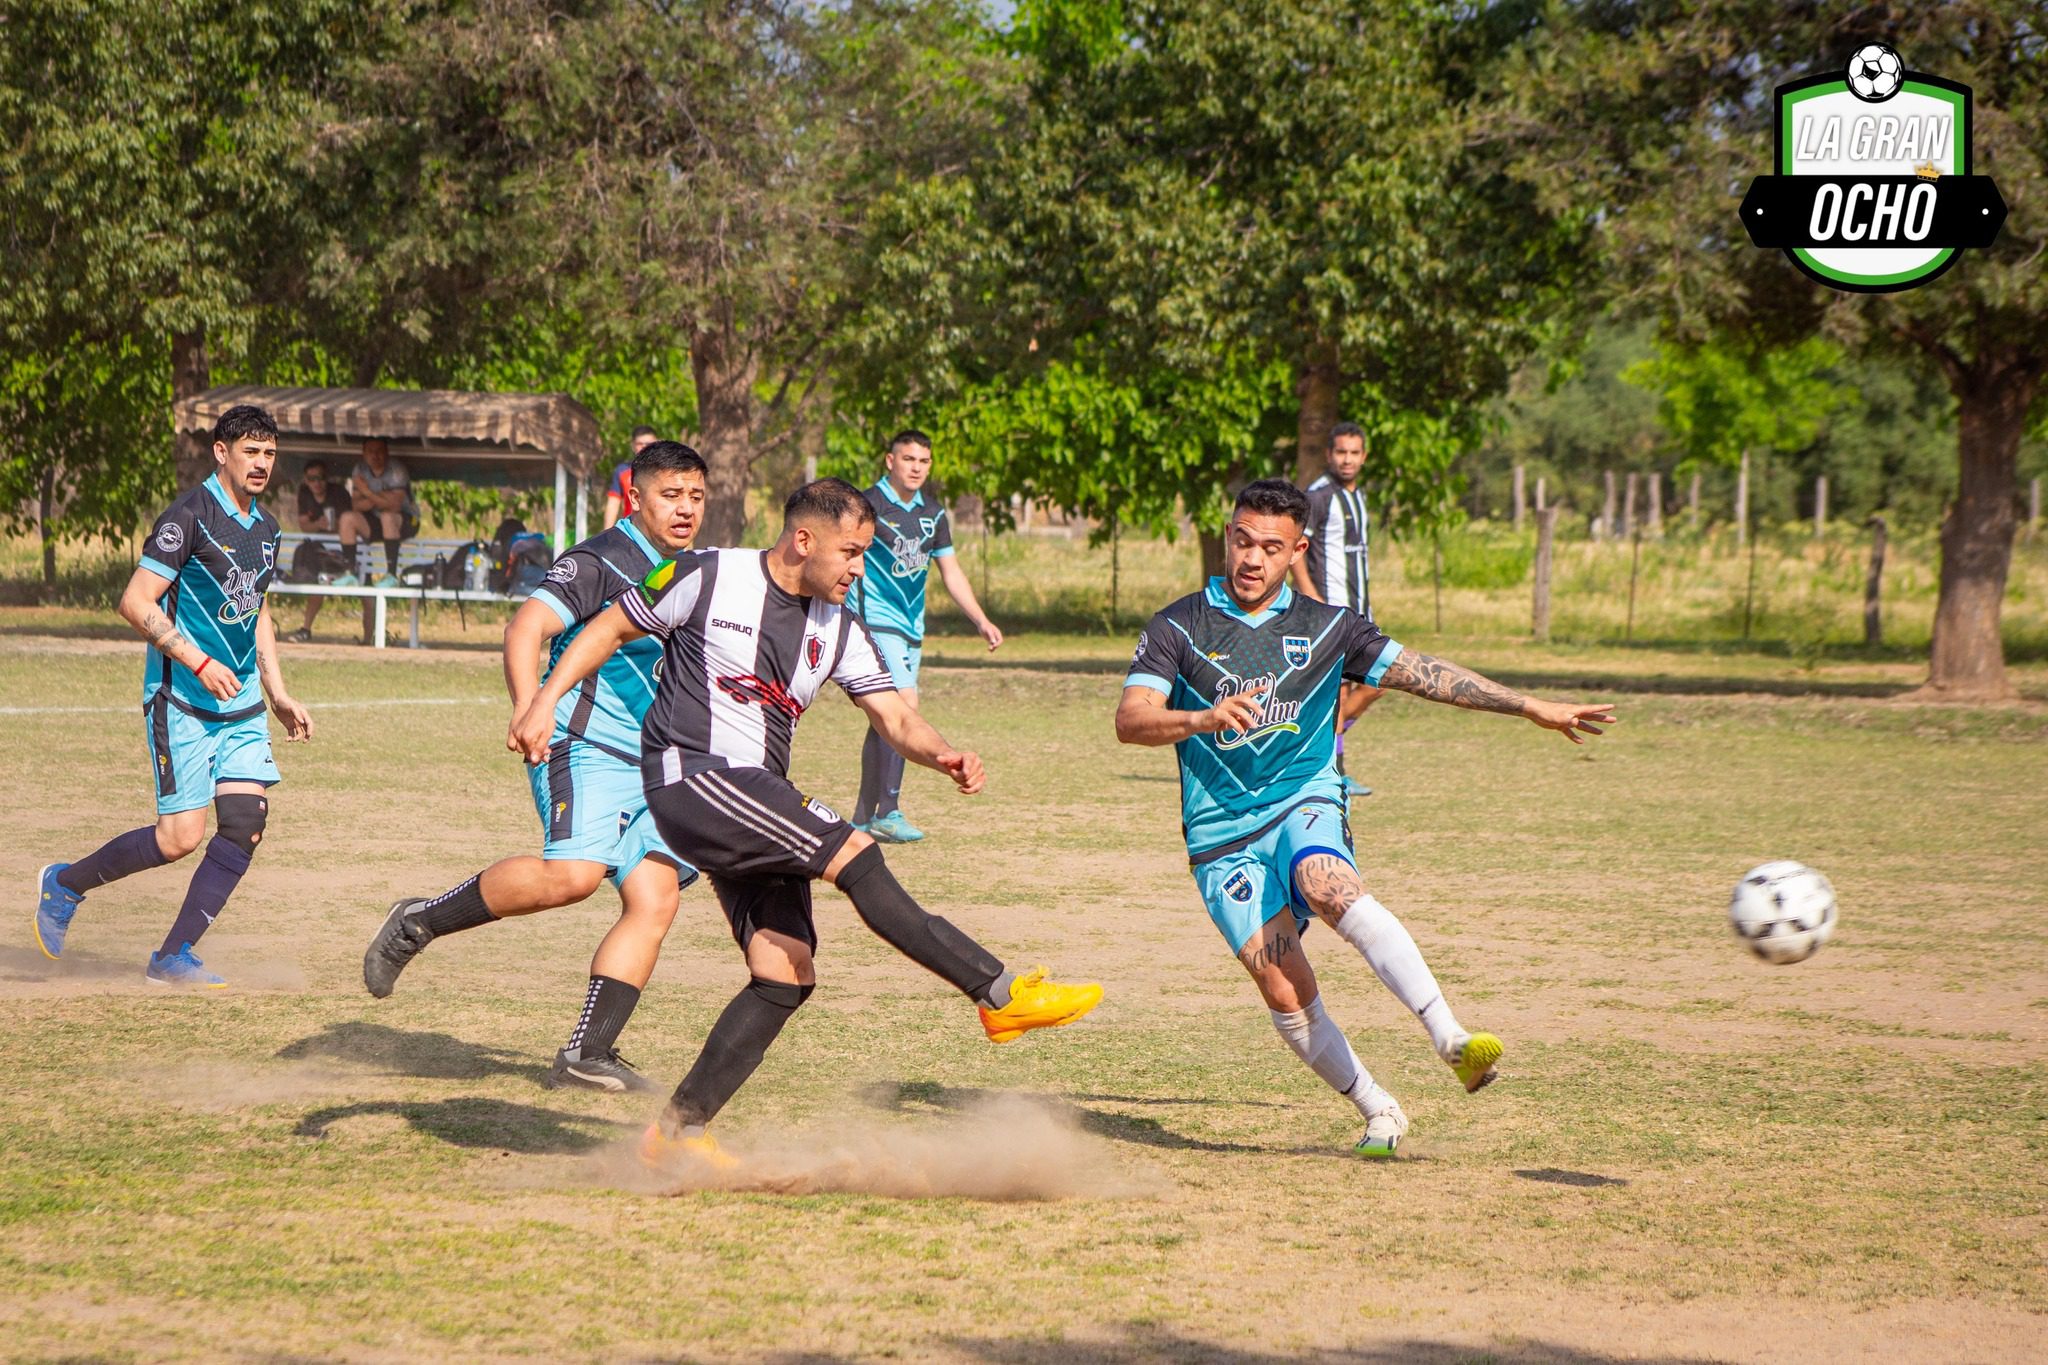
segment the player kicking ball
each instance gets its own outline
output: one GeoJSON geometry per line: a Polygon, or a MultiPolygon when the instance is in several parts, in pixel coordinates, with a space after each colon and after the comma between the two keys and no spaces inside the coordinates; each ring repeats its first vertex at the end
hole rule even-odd
{"type": "Polygon", "coordinates": [[[118,836],[76,863],[51,863],[41,871],[35,926],[40,947],[50,959],[60,958],[74,916],[87,893],[116,880],[184,858],[200,846],[209,802],[217,808],[216,830],[161,947],[151,955],[144,974],[153,984],[219,990],[227,984],[193,953],[246,872],[267,824],[267,789],[279,781],[265,710],[265,697],[293,742],[311,738],[313,721],[284,688],[272,618],[265,597],[275,567],[281,527],[255,503],[275,468],[277,432],[271,417],[260,408],[241,404],[222,414],[212,434],[216,472],[170,505],[152,526],[139,565],[120,599],[118,611],[154,648],[146,657],[142,710],[156,793],[157,822],[118,836]]]}
{"type": "Polygon", "coordinates": [[[1614,720],[1611,706],[1556,703],[1527,698],[1447,661],[1405,651],[1364,615],[1296,593],[1288,584],[1290,568],[1306,550],[1307,496],[1283,479],[1263,479],[1242,490],[1225,533],[1225,574],[1155,615],[1141,636],[1114,721],[1121,743],[1177,746],[1184,828],[1193,874],[1210,916],[1256,984],[1284,1041],[1319,1077],[1354,1104],[1368,1125],[1355,1151],[1371,1158],[1393,1155],[1409,1124],[1397,1101],[1374,1081],[1324,1007],[1300,938],[1313,916],[1358,950],[1389,990],[1420,1019],[1438,1053],[1470,1093],[1491,1082],[1503,1048],[1496,1036],[1464,1030],[1408,931],[1363,886],[1351,851],[1343,788],[1334,763],[1334,716],[1343,682],[1369,684],[1473,709],[1519,715],[1574,740],[1614,720]]]}
{"type": "Polygon", "coordinates": [[[949,776],[964,795],[977,795],[986,783],[979,757],[954,748],[899,695],[866,627],[844,604],[876,529],[874,512],[858,489],[838,478],[805,484],[787,500],[781,536],[769,550],[721,549],[684,554],[655,568],[640,586],[592,621],[561,658],[507,740],[535,762],[546,754],[558,705],[617,650],[650,634],[663,642],[662,672],[643,729],[642,766],[649,806],[663,842],[708,874],[752,978],[717,1019],[697,1059],[642,1142],[642,1157],[654,1166],[684,1154],[721,1167],[733,1165],[706,1128],[762,1061],[767,1050],[816,985],[811,883],[821,878],[845,893],[864,922],[881,938],[976,1002],[987,1037],[999,1043],[1079,1019],[1100,1002],[1100,986],[1056,984],[1040,969],[1018,975],[953,924],[922,909],[896,881],[875,841],[793,786],[786,777],[794,728],[827,681],[838,684],[897,753],[949,776]]]}
{"type": "MultiPolygon", "coordinates": [[[[364,981],[373,997],[387,997],[407,964],[434,938],[583,901],[609,876],[619,889],[623,913],[595,951],[581,1015],[544,1084],[614,1091],[651,1088],[614,1046],[653,973],[663,940],[677,913],[680,891],[696,880],[697,871],[665,844],[654,828],[640,776],[640,733],[662,658],[658,640],[627,643],[559,699],[543,754],[528,771],[544,839],[541,855],[504,858],[437,897],[398,900],[364,955],[364,981]]],[[[514,719],[523,715],[543,683],[543,649],[552,668],[589,622],[639,583],[654,566],[688,549],[701,523],[706,493],[706,466],[696,451],[679,442],[644,445],[631,462],[630,516],[565,552],[507,625],[503,659],[514,719]]]]}

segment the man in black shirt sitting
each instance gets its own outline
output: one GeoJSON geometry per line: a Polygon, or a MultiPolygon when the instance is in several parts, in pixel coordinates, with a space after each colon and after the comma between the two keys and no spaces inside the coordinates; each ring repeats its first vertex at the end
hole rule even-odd
{"type": "MultiPolygon", "coordinates": [[[[300,531],[316,535],[335,535],[339,533],[342,516],[350,511],[351,503],[346,490],[329,480],[325,463],[317,459],[307,462],[302,474],[297,497],[297,524],[300,531]]],[[[311,642],[313,625],[324,605],[324,597],[314,595],[307,598],[302,625],[286,638],[294,643],[311,642]]]]}

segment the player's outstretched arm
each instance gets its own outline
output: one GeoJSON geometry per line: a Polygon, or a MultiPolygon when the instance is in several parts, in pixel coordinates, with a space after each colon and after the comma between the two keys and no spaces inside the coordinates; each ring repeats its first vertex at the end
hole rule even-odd
{"type": "Polygon", "coordinates": [[[507,737],[507,748],[522,754],[529,763],[541,763],[546,757],[553,730],[555,709],[563,697],[600,668],[622,644],[648,634],[633,624],[622,606],[616,603],[591,620],[558,660],[547,681],[534,695],[524,711],[515,718],[507,737]]]}
{"type": "Polygon", "coordinates": [[[260,608],[255,631],[255,648],[259,679],[272,710],[286,727],[288,743],[311,740],[313,725],[308,709],[289,695],[284,683],[272,614],[266,597],[260,608]]]}
{"type": "Polygon", "coordinates": [[[876,731],[905,759],[945,773],[965,795],[975,795],[985,787],[986,775],[977,753],[953,749],[936,729],[902,698],[902,694],[894,689],[854,696],[852,700],[866,714],[876,731]]]}
{"type": "Polygon", "coordinates": [[[118,613],[152,646],[167,658],[193,672],[217,699],[231,701],[239,692],[242,684],[229,668],[211,659],[200,647],[185,638],[159,604],[172,585],[172,580],[141,566],[134,572],[117,606],[118,613]]]}
{"type": "Polygon", "coordinates": [[[1587,704],[1552,702],[1528,697],[1447,660],[1404,649],[1388,668],[1377,685],[1455,706],[1524,717],[1541,727],[1559,731],[1576,743],[1582,743],[1581,733],[1598,735],[1604,732],[1598,726],[1615,722],[1612,704],[1587,704]]]}
{"type": "Polygon", "coordinates": [[[1135,684],[1124,689],[1115,718],[1117,737],[1121,743],[1151,746],[1173,744],[1197,734],[1247,730],[1257,723],[1263,704],[1263,694],[1255,689],[1234,694],[1203,711],[1169,710],[1166,696],[1153,688],[1135,684]]]}

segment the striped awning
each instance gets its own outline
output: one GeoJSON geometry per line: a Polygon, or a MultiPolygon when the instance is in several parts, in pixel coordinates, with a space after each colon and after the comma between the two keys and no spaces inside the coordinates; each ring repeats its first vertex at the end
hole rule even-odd
{"type": "Polygon", "coordinates": [[[233,385],[210,389],[174,403],[174,420],[179,431],[209,432],[222,413],[238,404],[254,404],[267,410],[279,427],[279,449],[299,454],[329,454],[376,436],[388,441],[393,455],[425,459],[450,458],[471,463],[496,460],[527,466],[542,460],[558,463],[580,479],[594,474],[602,451],[598,424],[589,410],[565,394],[304,388],[233,385]]]}

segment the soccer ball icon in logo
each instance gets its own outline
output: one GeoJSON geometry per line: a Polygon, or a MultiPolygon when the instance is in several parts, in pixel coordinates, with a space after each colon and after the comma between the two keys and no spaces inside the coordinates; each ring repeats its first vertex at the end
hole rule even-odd
{"type": "Polygon", "coordinates": [[[1904,74],[1902,60],[1894,49],[1884,44],[1872,43],[1861,47],[1849,60],[1846,73],[1849,89],[1856,97],[1867,102],[1881,102],[1895,96],[1902,86],[1904,74]]]}
{"type": "Polygon", "coordinates": [[[1798,862],[1786,860],[1767,863],[1752,870],[1735,888],[1729,908],[1731,927],[1757,956],[1780,966],[1803,961],[1816,953],[1831,938],[1837,921],[1837,904],[1831,885],[1824,875],[1798,862]]]}

